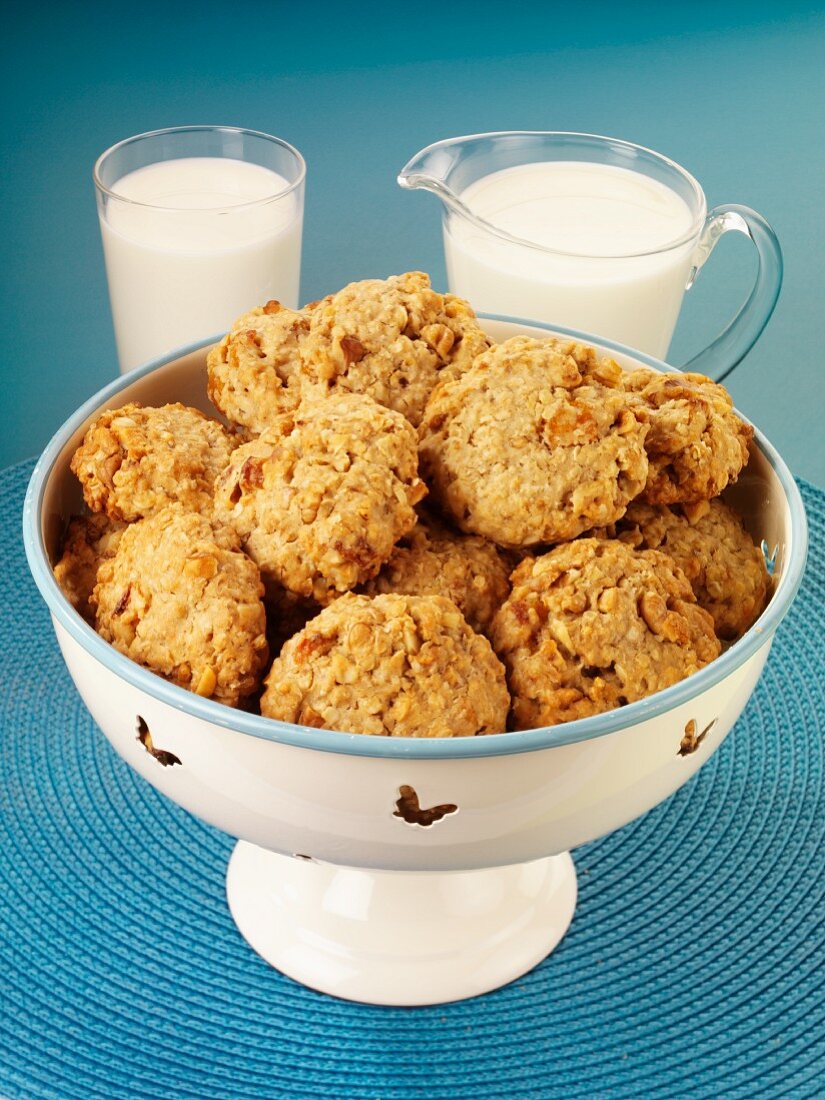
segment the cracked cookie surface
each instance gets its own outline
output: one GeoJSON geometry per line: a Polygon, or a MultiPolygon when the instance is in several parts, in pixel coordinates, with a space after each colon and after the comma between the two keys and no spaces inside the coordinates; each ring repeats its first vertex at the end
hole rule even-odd
{"type": "Polygon", "coordinates": [[[625,387],[641,404],[641,412],[650,424],[645,442],[649,463],[649,473],[642,497],[650,504],[692,503],[717,497],[727,485],[734,482],[749,459],[749,443],[754,430],[735,413],[730,395],[722,385],[696,373],[661,373],[645,368],[640,368],[625,375],[625,387]]]}
{"type": "Polygon", "coordinates": [[[61,556],[54,568],[54,575],[61,589],[68,600],[87,622],[94,624],[94,610],[88,602],[97,581],[97,573],[100,563],[114,555],[121,535],[127,525],[115,520],[111,520],[103,513],[72,517],[65,534],[61,556]]]}
{"type": "Polygon", "coordinates": [[[417,271],[382,279],[371,279],[349,284],[336,293],[294,312],[274,300],[239,317],[223,340],[208,355],[208,393],[215,406],[249,438],[261,433],[277,415],[295,410],[302,400],[343,393],[361,393],[405,416],[416,427],[430,393],[440,378],[463,371],[477,354],[490,345],[467,301],[432,290],[428,276],[417,271]]]}
{"type": "Polygon", "coordinates": [[[635,551],[621,541],[586,538],[559,546],[539,558],[524,561],[513,575],[513,591],[493,621],[491,639],[507,670],[515,729],[525,729],[560,723],[597,714],[643,698],[680,681],[713,660],[721,652],[711,616],[698,606],[688,579],[668,556],[655,550],[635,551]]]}
{"type": "Polygon", "coordinates": [[[683,506],[650,505],[642,502],[632,502],[627,512],[614,526],[598,534],[617,538],[636,549],[655,549],[668,553],[690,582],[699,605],[712,615],[718,637],[731,642],[746,632],[764,608],[771,587],[763,555],[734,511],[720,499],[683,506]]]}
{"type": "Polygon", "coordinates": [[[417,518],[414,508],[427,491],[417,474],[416,432],[400,413],[384,408],[365,395],[342,394],[305,404],[293,413],[280,416],[257,439],[238,448],[216,484],[215,515],[237,529],[246,551],[259,566],[267,581],[273,581],[299,596],[326,603],[374,576],[391,554],[396,541],[414,527],[417,518]]]}
{"type": "Polygon", "coordinates": [[[505,729],[509,700],[503,668],[486,639],[472,630],[451,600],[435,596],[380,595],[375,597],[349,594],[335,601],[285,644],[267,676],[260,712],[266,716],[303,725],[360,734],[435,738],[499,733],[505,729]]]}
{"type": "Polygon", "coordinates": [[[411,595],[440,595],[452,600],[473,629],[485,634],[493,616],[510,592],[509,576],[514,564],[490,541],[479,536],[454,533],[429,514],[421,514],[416,527],[398,543],[380,573],[363,587],[363,593],[370,595],[393,593],[411,595]]]}
{"type": "Polygon", "coordinates": [[[645,485],[648,465],[643,442],[648,428],[634,412],[622,385],[623,371],[614,361],[599,357],[592,348],[551,338],[514,337],[478,356],[470,369],[459,377],[441,383],[431,395],[419,432],[422,472],[442,508],[464,530],[513,548],[566,541],[595,526],[615,521],[645,485]]]}
{"type": "Polygon", "coordinates": [[[83,441],[71,460],[71,469],[81,483],[86,504],[94,512],[104,512],[113,519],[131,522],[150,515],[173,503],[179,503],[190,511],[211,511],[215,477],[228,463],[234,442],[222,425],[195,409],[176,403],[154,408],[132,403],[102,413],[87,431],[83,441]]]}
{"type": "Polygon", "coordinates": [[[366,393],[376,401],[403,414],[415,427],[420,422],[428,396],[441,378],[464,372],[478,353],[491,345],[466,300],[432,290],[428,276],[420,272],[410,272],[383,280],[367,280],[353,283],[309,309],[310,331],[304,346],[304,373],[307,383],[329,393],[346,392],[366,393]]]}
{"type": "Polygon", "coordinates": [[[309,329],[309,321],[305,312],[292,310],[273,300],[261,307],[250,310],[235,321],[226,336],[210,350],[207,359],[208,395],[213,404],[248,437],[258,435],[277,415],[297,409],[301,399],[301,349],[309,329]]]}
{"type": "Polygon", "coordinates": [[[268,656],[262,582],[257,567],[240,549],[239,537],[230,527],[212,523],[201,514],[185,512],[177,505],[129,526],[121,535],[115,555],[100,565],[92,598],[98,633],[123,654],[182,687],[232,706],[258,688],[268,656]]]}

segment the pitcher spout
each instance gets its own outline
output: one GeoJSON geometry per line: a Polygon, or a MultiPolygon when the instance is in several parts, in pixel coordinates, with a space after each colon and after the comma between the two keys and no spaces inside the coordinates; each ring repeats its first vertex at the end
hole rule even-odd
{"type": "Polygon", "coordinates": [[[397,182],[404,189],[422,189],[432,191],[448,206],[457,212],[467,215],[469,211],[452,186],[454,173],[464,156],[468,145],[477,139],[468,137],[444,140],[428,146],[411,158],[398,175],[397,182]]]}
{"type": "Polygon", "coordinates": [[[440,185],[446,185],[448,178],[456,163],[456,158],[453,148],[455,144],[454,139],[431,144],[414,155],[402,169],[397,178],[399,185],[406,189],[432,189],[440,185]]]}

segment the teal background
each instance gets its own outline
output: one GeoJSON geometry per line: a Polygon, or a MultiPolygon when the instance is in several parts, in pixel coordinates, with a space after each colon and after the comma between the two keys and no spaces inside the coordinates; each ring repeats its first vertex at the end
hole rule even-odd
{"type": "MultiPolygon", "coordinates": [[[[22,5],[3,21],[0,238],[6,251],[0,287],[2,406],[0,413],[0,467],[37,452],[66,416],[117,371],[91,176],[92,162],[103,149],[124,136],[163,126],[205,122],[236,124],[275,133],[297,145],[309,162],[301,297],[307,301],[354,279],[418,268],[431,272],[436,287],[445,285],[438,202],[431,195],[402,193],[394,177],[411,154],[435,139],[489,129],[571,129],[616,135],[658,149],[687,167],[703,184],[710,204],[740,202],[758,209],[774,226],[785,250],[786,282],[775,316],[756,348],[728,382],[739,407],[765,431],[798,474],[825,485],[822,256],[825,239],[821,181],[825,167],[825,8],[812,4],[596,3],[584,5],[254,3],[22,5]]],[[[723,240],[687,299],[670,357],[678,364],[710,340],[744,300],[753,274],[754,256],[744,238],[723,240]]]]}

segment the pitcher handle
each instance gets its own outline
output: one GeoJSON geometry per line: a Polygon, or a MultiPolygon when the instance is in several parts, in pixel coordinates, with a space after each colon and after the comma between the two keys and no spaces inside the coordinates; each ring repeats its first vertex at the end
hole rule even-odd
{"type": "Polygon", "coordinates": [[[783,260],[779,242],[769,223],[755,211],[742,205],[728,204],[715,207],[708,215],[697,249],[696,257],[687,285],[689,290],[720,238],[729,231],[742,232],[754,243],[758,257],[758,268],[755,283],[747,300],[722,333],[707,347],[687,362],[682,369],[702,373],[718,381],[725,379],[749,352],[763,331],[774,310],[782,284],[783,260]]]}

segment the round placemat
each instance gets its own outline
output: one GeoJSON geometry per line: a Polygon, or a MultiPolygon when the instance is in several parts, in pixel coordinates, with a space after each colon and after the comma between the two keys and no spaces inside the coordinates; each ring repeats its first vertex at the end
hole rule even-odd
{"type": "Polygon", "coordinates": [[[764,676],[736,729],[699,774],[671,799],[621,831],[575,852],[581,897],[571,930],[552,956],[521,980],[476,1000],[421,1009],[387,1009],[342,1002],[305,989],[271,969],[244,944],[227,911],[223,876],[233,840],[188,816],[125,767],[93,725],[63,665],[45,607],[28,575],[20,537],[20,508],[31,463],[0,473],[0,600],[0,791],[0,879],[2,883],[0,1093],[7,1100],[53,1097],[57,1100],[352,1098],[363,1100],[622,1097],[807,1097],[822,1094],[825,1071],[825,903],[825,788],[822,733],[825,728],[825,492],[802,485],[811,526],[811,556],[799,598],[780,630],[764,676]]]}

